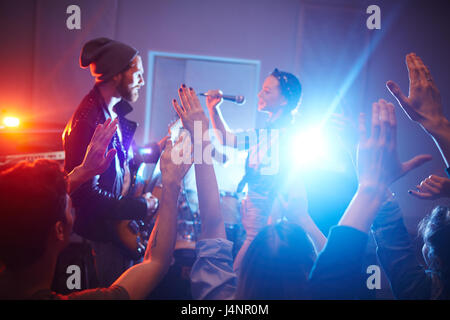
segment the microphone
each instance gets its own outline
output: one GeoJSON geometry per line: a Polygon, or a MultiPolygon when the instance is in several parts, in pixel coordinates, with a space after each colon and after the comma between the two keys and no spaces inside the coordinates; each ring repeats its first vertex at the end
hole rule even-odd
{"type": "MultiPolygon", "coordinates": [[[[239,105],[244,104],[245,102],[245,97],[241,95],[234,96],[230,95],[222,95],[222,98],[225,100],[230,101],[239,105]]],[[[208,94],[206,93],[201,93],[198,95],[204,96],[208,96],[208,94]]]]}

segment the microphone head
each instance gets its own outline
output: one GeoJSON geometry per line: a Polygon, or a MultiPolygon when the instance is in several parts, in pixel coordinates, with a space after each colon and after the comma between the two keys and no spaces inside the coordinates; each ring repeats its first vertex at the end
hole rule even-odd
{"type": "Polygon", "coordinates": [[[245,97],[243,96],[236,96],[236,98],[235,103],[238,104],[244,104],[245,102],[245,97]]]}

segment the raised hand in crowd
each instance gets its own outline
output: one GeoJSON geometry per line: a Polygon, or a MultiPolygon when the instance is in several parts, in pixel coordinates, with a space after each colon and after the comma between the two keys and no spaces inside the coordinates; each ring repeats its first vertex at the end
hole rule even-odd
{"type": "Polygon", "coordinates": [[[191,88],[187,88],[184,84],[179,88],[178,92],[181,103],[181,107],[175,98],[172,102],[174,107],[182,122],[184,128],[188,130],[192,137],[194,134],[194,126],[197,124],[202,126],[202,133],[208,130],[209,125],[209,121],[203,110],[198,98],[195,94],[195,91],[191,88]]]}
{"type": "Polygon", "coordinates": [[[445,197],[450,197],[450,179],[442,177],[435,175],[431,175],[423,180],[420,184],[416,186],[417,190],[409,190],[408,192],[412,195],[420,199],[430,200],[434,200],[445,197]]]}
{"type": "Polygon", "coordinates": [[[359,127],[360,136],[358,148],[357,161],[358,189],[336,228],[331,229],[325,246],[316,261],[310,276],[310,281],[317,297],[328,299],[355,298],[360,288],[360,276],[370,228],[382,205],[390,195],[388,187],[395,181],[405,174],[429,160],[431,156],[421,155],[403,163],[399,162],[396,140],[396,119],[393,105],[383,100],[373,103],[372,109],[371,130],[370,137],[367,133],[364,114],[360,114],[359,127]]]}
{"type": "MultiPolygon", "coordinates": [[[[448,256],[446,252],[449,236],[447,231],[448,221],[447,216],[448,209],[444,207],[438,207],[429,215],[421,221],[419,229],[424,242],[423,253],[427,267],[418,261],[415,250],[403,221],[401,210],[393,197],[384,203],[372,226],[372,230],[377,246],[377,256],[388,278],[394,296],[398,299],[448,299],[448,267],[448,256]]],[[[448,120],[444,116],[440,94],[427,67],[423,64],[422,60],[414,54],[409,54],[406,58],[409,75],[409,96],[407,97],[402,93],[398,85],[391,81],[387,81],[388,88],[397,99],[404,111],[411,120],[417,122],[434,140],[447,166],[449,157],[450,145],[450,133],[448,120]]],[[[448,185],[442,177],[430,176],[417,187],[418,191],[409,190],[409,193],[422,199],[436,199],[444,193],[448,193],[448,185]]]]}
{"type": "Polygon", "coordinates": [[[347,209],[339,224],[353,227],[364,232],[368,232],[374,218],[386,196],[390,185],[404,175],[431,159],[431,155],[420,155],[402,163],[399,159],[397,149],[397,123],[393,104],[387,102],[382,99],[372,105],[372,117],[371,134],[368,136],[365,123],[364,115],[361,115],[359,123],[360,139],[357,158],[358,190],[350,205],[347,209]]]}
{"type": "Polygon", "coordinates": [[[143,299],[154,289],[166,273],[169,268],[172,261],[172,256],[176,241],[177,225],[177,202],[181,186],[181,182],[191,165],[191,163],[175,163],[172,158],[172,150],[190,151],[190,146],[185,146],[190,141],[180,138],[173,147],[171,141],[167,139],[165,149],[161,157],[162,189],[162,195],[161,204],[158,210],[158,216],[154,227],[151,234],[143,262],[134,266],[129,269],[116,280],[113,285],[117,285],[125,288],[128,292],[131,299],[143,299]]]}
{"type": "Polygon", "coordinates": [[[444,115],[440,92],[435,83],[428,68],[424,64],[420,57],[418,57],[415,53],[411,53],[406,56],[406,62],[409,74],[409,96],[405,96],[398,85],[392,81],[388,81],[386,85],[397,100],[404,111],[411,120],[420,124],[425,131],[432,136],[441,153],[447,167],[449,167],[450,153],[450,123],[444,115]]]}
{"type": "Polygon", "coordinates": [[[118,119],[111,121],[111,119],[107,119],[104,124],[100,124],[97,126],[89,144],[83,161],[80,165],[74,168],[68,175],[68,192],[70,193],[86,181],[95,176],[103,173],[109,166],[114,158],[116,151],[115,149],[111,149],[107,152],[107,148],[113,136],[117,129],[118,119]]]}
{"type": "Polygon", "coordinates": [[[181,105],[174,98],[173,106],[180,117],[183,125],[190,133],[194,140],[194,154],[201,154],[201,159],[195,159],[195,173],[201,221],[202,225],[202,230],[199,239],[226,239],[224,223],[220,208],[220,200],[217,180],[211,158],[212,146],[208,132],[209,126],[207,117],[194,90],[183,85],[178,90],[181,105]],[[194,137],[194,126],[201,126],[200,137],[194,137]]]}
{"type": "Polygon", "coordinates": [[[191,291],[194,299],[228,299],[234,295],[236,277],[232,270],[232,243],[226,239],[225,227],[220,207],[219,191],[216,177],[211,160],[211,143],[209,139],[207,118],[193,89],[188,89],[183,85],[179,91],[181,105],[174,99],[172,104],[182,120],[183,126],[189,130],[192,136],[194,126],[198,126],[195,122],[200,122],[202,128],[200,140],[194,136],[194,155],[200,150],[202,158],[195,161],[195,173],[201,224],[201,230],[196,243],[196,258],[191,270],[191,291]],[[204,159],[205,154],[209,159],[204,159]]]}

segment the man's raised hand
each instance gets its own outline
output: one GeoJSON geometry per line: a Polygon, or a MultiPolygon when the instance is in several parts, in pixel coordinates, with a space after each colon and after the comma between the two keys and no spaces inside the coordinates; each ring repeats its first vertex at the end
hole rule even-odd
{"type": "Polygon", "coordinates": [[[409,97],[405,96],[398,85],[392,81],[388,81],[386,84],[389,90],[397,100],[404,111],[410,119],[420,124],[428,131],[434,127],[438,126],[444,117],[441,96],[428,68],[424,64],[420,57],[413,53],[406,55],[406,62],[409,74],[409,97]]]}
{"type": "Polygon", "coordinates": [[[397,125],[394,106],[381,98],[379,101],[374,103],[372,107],[372,125],[370,138],[368,137],[363,114],[360,117],[359,126],[360,136],[360,140],[358,148],[358,178],[360,186],[375,188],[387,188],[394,182],[407,173],[432,159],[430,155],[420,155],[413,158],[408,161],[401,163],[398,157],[397,146],[397,125]]]}
{"type": "Polygon", "coordinates": [[[107,119],[104,124],[100,124],[97,126],[89,144],[83,161],[81,166],[90,177],[101,174],[108,168],[114,158],[116,151],[115,149],[111,149],[106,153],[107,148],[113,136],[117,129],[118,120],[111,121],[111,119],[107,119]]]}

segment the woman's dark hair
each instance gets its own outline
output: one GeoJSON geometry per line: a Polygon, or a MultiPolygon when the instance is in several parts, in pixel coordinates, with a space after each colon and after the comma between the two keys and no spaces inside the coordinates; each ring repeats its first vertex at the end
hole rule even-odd
{"type": "Polygon", "coordinates": [[[428,268],[437,274],[443,286],[443,293],[450,298],[450,218],[450,208],[442,206],[437,206],[434,210],[419,223],[419,232],[428,248],[428,268]]]}
{"type": "Polygon", "coordinates": [[[9,269],[13,270],[25,267],[40,258],[45,251],[51,229],[57,221],[66,222],[65,212],[66,204],[66,183],[65,176],[58,162],[47,160],[37,160],[33,162],[21,162],[6,170],[0,172],[0,261],[9,269]]]}
{"type": "Polygon", "coordinates": [[[315,252],[310,239],[300,226],[290,223],[282,222],[277,224],[265,227],[255,238],[250,245],[243,259],[237,287],[236,299],[257,299],[265,300],[288,299],[305,299],[309,298],[307,284],[309,274],[315,259],[315,252]]]}
{"type": "Polygon", "coordinates": [[[287,107],[291,113],[295,109],[299,106],[301,99],[302,91],[302,87],[300,82],[296,76],[290,73],[278,70],[276,67],[270,75],[274,76],[279,82],[281,92],[287,101],[287,107]]]}

